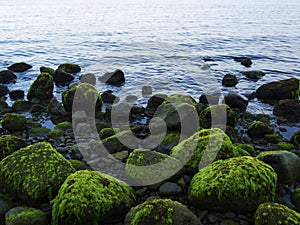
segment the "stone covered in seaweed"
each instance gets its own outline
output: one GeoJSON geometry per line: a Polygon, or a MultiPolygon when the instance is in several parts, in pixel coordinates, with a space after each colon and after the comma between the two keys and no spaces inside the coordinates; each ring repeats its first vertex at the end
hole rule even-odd
{"type": "Polygon", "coordinates": [[[248,127],[248,133],[251,138],[262,138],[266,135],[269,134],[273,134],[275,129],[268,124],[264,122],[258,121],[257,121],[253,123],[248,127]]]}
{"type": "Polygon", "coordinates": [[[149,200],[143,203],[132,208],[127,214],[125,218],[125,225],[174,225],[200,225],[198,218],[185,206],[177,201],[173,201],[169,199],[152,199],[154,200],[149,200]]]}
{"type": "Polygon", "coordinates": [[[41,73],[37,78],[31,85],[27,95],[28,100],[33,100],[31,99],[36,98],[40,100],[48,100],[52,99],[53,95],[54,84],[52,75],[51,75],[48,73],[41,73]]]}
{"type": "Polygon", "coordinates": [[[46,199],[50,200],[55,196],[56,192],[67,177],[75,171],[72,165],[47,142],[42,142],[30,145],[17,151],[3,159],[0,163],[0,175],[2,188],[2,192],[9,195],[14,198],[19,198],[31,205],[34,205],[42,200],[46,199]]]}
{"type": "Polygon", "coordinates": [[[24,115],[20,114],[10,113],[6,113],[8,114],[5,114],[1,121],[2,125],[3,128],[10,131],[21,131],[25,129],[26,127],[26,118],[24,115]]]}
{"type": "Polygon", "coordinates": [[[300,225],[300,214],[286,206],[277,203],[273,203],[267,202],[267,203],[260,204],[254,215],[255,225],[300,225]]]}
{"type": "Polygon", "coordinates": [[[203,209],[210,209],[218,211],[250,212],[256,210],[259,204],[274,200],[277,176],[272,167],[262,162],[255,158],[248,156],[243,156],[214,162],[201,170],[193,177],[189,189],[189,196],[193,204],[203,209]]]}
{"type": "Polygon", "coordinates": [[[19,206],[21,207],[16,207],[9,210],[5,215],[5,224],[8,225],[47,225],[48,223],[46,214],[42,211],[34,208],[27,207],[23,207],[19,206]]]}
{"type": "Polygon", "coordinates": [[[25,141],[25,140],[22,139],[13,135],[2,135],[4,136],[0,136],[0,160],[13,153],[19,149],[24,147],[27,145],[25,141]]]}
{"type": "Polygon", "coordinates": [[[81,71],[81,69],[79,65],[75,64],[67,63],[63,63],[65,64],[60,64],[58,68],[58,69],[67,73],[77,73],[81,71]]]}
{"type": "Polygon", "coordinates": [[[76,172],[68,177],[62,185],[56,198],[51,202],[52,206],[52,225],[58,225],[62,224],[67,225],[91,225],[104,224],[108,221],[113,220],[117,220],[125,214],[135,201],[135,196],[132,188],[124,182],[105,174],[95,171],[82,170],[76,172]]]}

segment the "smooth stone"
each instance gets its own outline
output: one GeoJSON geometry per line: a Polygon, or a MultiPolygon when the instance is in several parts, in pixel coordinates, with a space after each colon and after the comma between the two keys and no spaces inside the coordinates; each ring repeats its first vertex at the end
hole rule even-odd
{"type": "Polygon", "coordinates": [[[74,80],[74,76],[71,74],[66,72],[59,69],[58,69],[56,70],[55,71],[55,72],[53,76],[53,79],[55,83],[59,83],[61,85],[68,85],[68,83],[74,80]]]}

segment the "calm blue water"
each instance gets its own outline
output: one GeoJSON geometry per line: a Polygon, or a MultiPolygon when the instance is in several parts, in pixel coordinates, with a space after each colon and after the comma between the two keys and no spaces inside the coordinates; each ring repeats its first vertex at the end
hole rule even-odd
{"type": "MultiPolygon", "coordinates": [[[[97,87],[101,92],[111,88],[124,97],[130,94],[137,95],[139,103],[145,103],[148,97],[141,96],[141,86],[146,85],[153,86],[153,93],[165,93],[169,94],[177,92],[190,94],[197,99],[204,92],[212,92],[220,90],[224,93],[233,91],[248,95],[262,84],[270,81],[300,76],[300,4],[298,0],[273,1],[261,0],[213,0],[209,1],[199,0],[176,1],[172,0],[119,0],[115,1],[81,0],[52,1],[34,0],[0,0],[0,71],[15,62],[24,61],[35,67],[30,71],[20,74],[17,83],[9,86],[11,90],[21,88],[27,91],[30,84],[39,74],[39,66],[49,66],[55,68],[61,63],[67,62],[78,63],[83,69],[82,73],[93,72],[98,76],[119,67],[126,73],[126,84],[120,88],[114,88],[98,83],[97,87]],[[252,69],[263,70],[268,74],[257,82],[247,80],[239,71],[248,69],[233,61],[232,56],[249,56],[253,61],[252,69]],[[235,88],[222,88],[221,83],[222,78],[227,72],[238,75],[239,83],[235,88]],[[202,57],[210,57],[216,61],[206,63],[210,66],[210,70],[203,68],[202,57]]],[[[271,113],[272,107],[253,101],[249,106],[249,110],[253,112],[271,113]]],[[[63,88],[56,88],[58,99],[63,88]]]]}

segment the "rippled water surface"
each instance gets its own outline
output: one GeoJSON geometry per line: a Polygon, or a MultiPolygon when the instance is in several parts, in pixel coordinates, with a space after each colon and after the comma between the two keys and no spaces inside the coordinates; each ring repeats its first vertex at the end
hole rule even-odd
{"type": "MultiPolygon", "coordinates": [[[[19,74],[17,83],[10,86],[10,90],[21,88],[27,91],[31,82],[39,75],[39,66],[49,66],[55,68],[61,63],[67,62],[78,63],[83,68],[82,73],[93,72],[98,76],[118,68],[122,69],[126,76],[126,83],[123,87],[115,88],[97,83],[100,92],[111,88],[122,96],[133,94],[138,96],[141,104],[148,100],[141,95],[141,86],[152,85],[154,93],[187,93],[198,99],[202,92],[213,92],[219,89],[224,92],[233,91],[248,95],[262,84],[270,81],[300,76],[300,3],[296,0],[277,1],[259,0],[214,0],[210,1],[198,0],[177,1],[173,0],[126,0],[120,1],[74,0],[70,1],[16,0],[5,1],[0,0],[0,47],[0,70],[15,62],[24,61],[34,66],[30,71],[19,74]],[[262,70],[268,74],[256,82],[249,80],[238,72],[249,69],[262,70]],[[221,86],[221,79],[227,73],[236,74],[240,83],[234,88],[225,88],[221,86]],[[253,60],[252,68],[246,68],[233,60],[231,56],[248,56],[253,60]],[[214,59],[207,63],[210,69],[202,61],[203,57],[214,59]]],[[[272,108],[254,101],[248,107],[250,111],[270,113],[272,108]]],[[[63,88],[55,87],[58,99],[63,88]]]]}

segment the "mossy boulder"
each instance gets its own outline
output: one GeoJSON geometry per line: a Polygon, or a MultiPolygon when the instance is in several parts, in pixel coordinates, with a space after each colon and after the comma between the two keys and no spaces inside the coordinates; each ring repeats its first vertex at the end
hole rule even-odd
{"type": "Polygon", "coordinates": [[[242,71],[241,73],[245,75],[247,77],[255,81],[256,81],[265,75],[265,72],[258,70],[250,70],[246,71],[242,71]]]}
{"type": "MultiPolygon", "coordinates": [[[[162,153],[145,149],[136,149],[130,153],[126,161],[126,175],[133,180],[143,182],[148,184],[152,184],[151,182],[158,179],[161,181],[170,178],[170,174],[172,175],[177,172],[182,168],[182,163],[177,159],[162,153]],[[168,159],[168,163],[164,164],[166,166],[164,167],[158,163],[168,159]],[[153,168],[146,171],[143,170],[143,166],[152,166],[153,168]],[[160,180],[158,177],[165,178],[160,180]]],[[[157,183],[159,182],[154,182],[157,183]]]]}
{"type": "Polygon", "coordinates": [[[255,213],[254,218],[255,225],[300,225],[300,214],[286,206],[276,203],[267,202],[260,205],[259,206],[255,213]]]}
{"type": "Polygon", "coordinates": [[[75,85],[69,89],[64,91],[62,94],[62,101],[65,108],[67,112],[72,112],[73,103],[76,103],[76,110],[79,111],[85,111],[87,115],[91,115],[91,106],[95,106],[95,110],[96,112],[101,111],[102,104],[102,100],[100,95],[99,93],[93,85],[86,83],[82,83],[78,85],[75,85]]]}
{"type": "Polygon", "coordinates": [[[8,68],[10,71],[17,72],[24,72],[31,68],[32,68],[32,66],[24,62],[17,62],[19,63],[15,63],[9,66],[8,68]]]}
{"type": "Polygon", "coordinates": [[[169,199],[152,199],[154,200],[149,200],[132,208],[127,214],[125,218],[125,225],[174,225],[200,225],[200,222],[196,215],[191,212],[186,206],[176,201],[169,199]]]}
{"type": "Polygon", "coordinates": [[[181,136],[179,133],[175,132],[168,132],[167,134],[158,134],[149,136],[142,145],[143,145],[143,147],[148,149],[152,149],[156,151],[161,153],[168,154],[170,153],[172,148],[177,145],[179,144],[180,138],[185,138],[183,137],[179,137],[181,136]]]}
{"type": "Polygon", "coordinates": [[[29,101],[23,100],[17,100],[13,103],[12,108],[12,110],[15,112],[28,112],[33,105],[33,103],[29,101]]]}
{"type": "Polygon", "coordinates": [[[5,225],[48,225],[48,220],[46,214],[42,211],[41,210],[29,207],[24,207],[21,206],[10,209],[5,215],[5,225]]]}
{"type": "Polygon", "coordinates": [[[201,113],[199,118],[200,122],[200,126],[203,128],[209,128],[212,126],[212,122],[214,126],[228,126],[235,127],[237,123],[237,115],[228,105],[222,104],[219,105],[215,105],[205,108],[201,113]]]}
{"type": "Polygon", "coordinates": [[[104,139],[112,136],[115,135],[115,130],[112,128],[103,128],[99,133],[100,140],[101,139],[103,140],[104,139]]]}
{"type": "Polygon", "coordinates": [[[236,149],[242,149],[242,150],[247,152],[248,153],[252,156],[256,156],[256,154],[257,154],[255,149],[251,144],[247,144],[237,143],[232,145],[234,146],[233,147],[236,149]]]}
{"type": "Polygon", "coordinates": [[[15,74],[8,70],[2,70],[4,71],[0,71],[0,83],[5,84],[13,82],[16,78],[17,80],[17,76],[15,74]]]}
{"type": "Polygon", "coordinates": [[[256,210],[259,204],[274,200],[277,176],[272,167],[251,156],[243,156],[214,162],[201,170],[193,177],[189,189],[189,196],[193,204],[201,209],[209,209],[219,211],[252,212],[256,210]]]}
{"type": "Polygon", "coordinates": [[[81,69],[79,65],[75,64],[67,63],[63,63],[65,64],[60,64],[58,67],[59,70],[69,73],[77,73],[81,71],[81,69]]]}
{"type": "Polygon", "coordinates": [[[0,160],[13,153],[21,148],[25,147],[27,145],[25,141],[25,140],[22,139],[13,135],[2,135],[4,136],[0,136],[0,160]]]}
{"type": "Polygon", "coordinates": [[[13,198],[18,198],[26,202],[31,205],[33,205],[45,199],[51,200],[53,198],[63,182],[74,170],[71,164],[48,143],[44,142],[40,142],[21,149],[3,159],[0,163],[0,172],[1,184],[3,188],[2,192],[9,194],[13,198]]]}
{"type": "Polygon", "coordinates": [[[43,66],[41,67],[40,68],[40,73],[47,73],[53,76],[55,72],[56,71],[52,68],[43,66]]]}
{"type": "Polygon", "coordinates": [[[300,80],[295,78],[291,78],[291,79],[282,80],[269,83],[263,85],[259,87],[256,91],[256,97],[259,99],[274,99],[278,100],[287,99],[294,99],[298,100],[298,99],[300,95],[300,80]]]}
{"type": "Polygon", "coordinates": [[[190,137],[186,139],[181,142],[176,146],[172,148],[171,155],[181,160],[185,164],[190,167],[194,168],[198,168],[200,161],[202,165],[206,165],[215,160],[226,159],[234,156],[234,153],[232,143],[230,139],[221,129],[217,128],[213,128],[211,129],[203,129],[199,131],[190,137]]]}
{"type": "Polygon", "coordinates": [[[299,150],[300,148],[300,129],[296,131],[293,135],[290,140],[292,144],[293,143],[299,150]]]}
{"type": "Polygon", "coordinates": [[[12,131],[21,131],[25,129],[26,127],[26,118],[25,116],[21,114],[8,113],[6,114],[5,114],[1,122],[2,123],[2,127],[7,130],[12,131]]]}
{"type": "Polygon", "coordinates": [[[96,171],[80,170],[69,176],[62,185],[56,198],[51,202],[52,208],[52,225],[58,225],[62,224],[67,225],[88,225],[105,224],[111,222],[114,220],[119,221],[122,216],[128,211],[135,201],[135,196],[132,188],[124,182],[105,174],[96,171]]]}
{"type": "Polygon", "coordinates": [[[288,151],[282,151],[278,150],[280,151],[268,151],[262,152],[256,156],[258,159],[270,165],[274,169],[278,176],[278,182],[281,183],[287,184],[291,184],[295,182],[300,181],[300,158],[295,154],[288,151]]]}
{"type": "Polygon", "coordinates": [[[286,118],[290,120],[300,120],[300,103],[298,100],[292,99],[283,99],[285,100],[280,100],[279,102],[275,104],[273,111],[273,114],[277,116],[280,116],[286,118]]]}
{"type": "Polygon", "coordinates": [[[31,85],[28,92],[27,96],[28,100],[33,100],[31,99],[36,98],[40,100],[48,100],[52,99],[53,95],[54,84],[52,75],[51,75],[48,73],[41,73],[31,85]]]}
{"type": "Polygon", "coordinates": [[[262,138],[266,135],[269,134],[273,134],[274,132],[274,128],[268,124],[264,122],[258,121],[257,121],[253,123],[248,127],[248,135],[252,138],[262,138]]]}

